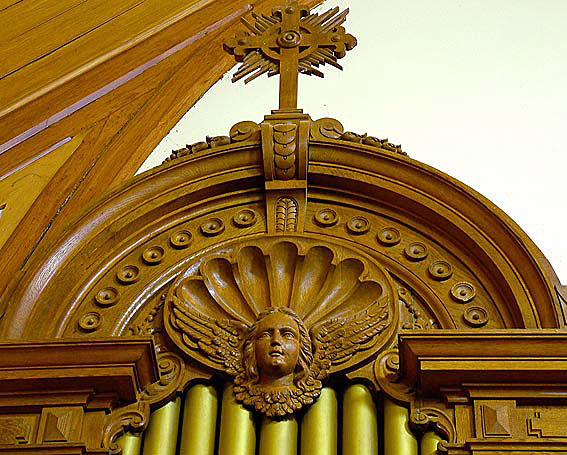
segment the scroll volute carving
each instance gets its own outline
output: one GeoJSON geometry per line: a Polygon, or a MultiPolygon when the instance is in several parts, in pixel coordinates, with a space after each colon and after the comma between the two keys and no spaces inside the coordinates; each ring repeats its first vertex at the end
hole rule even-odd
{"type": "Polygon", "coordinates": [[[164,351],[158,354],[159,380],[145,387],[138,397],[138,401],[125,407],[116,409],[107,415],[103,435],[103,447],[108,448],[111,454],[120,454],[122,449],[117,442],[118,437],[128,431],[136,433],[145,430],[149,422],[150,406],[160,406],[172,398],[175,394],[180,393],[187,381],[186,377],[194,372],[187,366],[182,358],[173,352],[164,351]]]}
{"type": "Polygon", "coordinates": [[[319,395],[322,383],[330,374],[352,370],[374,358],[378,351],[390,342],[398,323],[398,309],[393,285],[386,273],[369,258],[340,246],[317,243],[313,240],[282,236],[255,240],[211,253],[191,265],[176,281],[168,292],[165,309],[166,329],[173,341],[189,356],[203,366],[235,378],[235,392],[237,400],[269,416],[281,417],[293,413],[313,401],[319,395]]]}
{"type": "Polygon", "coordinates": [[[399,351],[395,347],[381,352],[373,365],[374,373],[374,378],[382,391],[390,398],[401,403],[409,403],[415,401],[415,390],[400,378],[399,369],[399,351]]]}
{"type": "Polygon", "coordinates": [[[429,402],[421,400],[416,400],[411,403],[411,408],[410,421],[412,426],[423,432],[429,431],[433,431],[444,438],[439,447],[441,451],[446,452],[446,446],[450,444],[455,444],[457,433],[454,416],[454,410],[449,408],[443,403],[432,400],[429,402]]]}
{"type": "Polygon", "coordinates": [[[123,452],[117,441],[118,437],[127,431],[139,432],[145,429],[149,421],[150,409],[148,401],[142,400],[138,402],[120,409],[107,416],[105,428],[103,434],[102,442],[103,446],[109,450],[110,454],[119,454],[123,452]]]}

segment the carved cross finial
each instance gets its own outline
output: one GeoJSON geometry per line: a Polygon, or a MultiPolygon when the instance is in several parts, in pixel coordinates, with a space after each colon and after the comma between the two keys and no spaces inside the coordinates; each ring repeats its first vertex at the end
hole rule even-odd
{"type": "Polygon", "coordinates": [[[246,76],[245,84],[267,72],[269,77],[280,73],[279,109],[297,109],[298,72],[323,77],[323,73],[316,68],[320,65],[327,63],[342,70],[342,66],[337,63],[337,59],[341,58],[356,45],[356,38],[346,32],[341,25],[346,19],[349,9],[339,13],[338,6],[322,14],[312,13],[304,6],[298,5],[297,0],[286,0],[285,6],[274,9],[271,16],[252,14],[255,21],[253,25],[244,19],[242,21],[249,31],[242,31],[224,44],[225,50],[235,56],[236,60],[242,64],[231,80],[234,82],[246,76]]]}

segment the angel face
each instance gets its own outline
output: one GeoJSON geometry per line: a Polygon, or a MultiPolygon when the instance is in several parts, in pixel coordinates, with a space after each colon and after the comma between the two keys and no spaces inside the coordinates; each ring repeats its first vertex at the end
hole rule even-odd
{"type": "Polygon", "coordinates": [[[298,360],[300,350],[299,329],[297,322],[289,315],[279,312],[274,312],[264,317],[257,322],[256,334],[254,342],[255,354],[260,376],[260,383],[269,383],[273,385],[291,385],[298,360]]]}

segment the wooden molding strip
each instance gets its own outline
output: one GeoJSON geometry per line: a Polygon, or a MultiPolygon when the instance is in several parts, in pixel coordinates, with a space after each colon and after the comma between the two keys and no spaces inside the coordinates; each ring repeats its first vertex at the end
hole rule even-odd
{"type": "Polygon", "coordinates": [[[61,146],[73,139],[70,135],[54,144],[25,162],[12,169],[6,173],[0,176],[0,181],[4,180],[14,174],[38,160],[42,158],[51,152],[55,150],[61,146]]]}

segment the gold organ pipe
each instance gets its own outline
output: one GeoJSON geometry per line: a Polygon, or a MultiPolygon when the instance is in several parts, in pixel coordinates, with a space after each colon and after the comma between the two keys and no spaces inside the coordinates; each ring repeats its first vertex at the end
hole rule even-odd
{"type": "Polygon", "coordinates": [[[418,446],[416,438],[411,431],[409,427],[409,413],[408,409],[393,402],[385,397],[384,402],[384,455],[418,455],[418,446]]]}
{"type": "Polygon", "coordinates": [[[437,449],[438,445],[443,439],[433,431],[429,431],[424,434],[421,439],[420,444],[420,455],[437,455],[437,449]]]}
{"type": "Polygon", "coordinates": [[[255,455],[256,438],[254,423],[252,412],[246,409],[240,404],[236,402],[231,384],[227,384],[224,389],[222,400],[219,446],[218,455],[232,455],[236,454],[243,455],[255,455]]]}
{"type": "Polygon", "coordinates": [[[337,455],[337,399],[335,391],[331,388],[326,387],[321,390],[321,395],[317,400],[307,411],[303,418],[301,425],[301,455],[337,455]]]}
{"type": "Polygon", "coordinates": [[[179,455],[213,455],[215,446],[215,435],[217,415],[218,399],[217,392],[214,386],[200,384],[196,384],[188,389],[184,398],[184,407],[181,439],[179,455]]]}
{"type": "Polygon", "coordinates": [[[142,437],[141,433],[135,433],[127,432],[118,438],[117,443],[122,449],[122,455],[139,455],[141,446],[142,437]]]}
{"type": "Polygon", "coordinates": [[[176,399],[157,409],[151,413],[148,427],[144,435],[143,455],[175,455],[181,403],[181,398],[177,397],[176,399]]]}
{"type": "Polygon", "coordinates": [[[355,384],[348,387],[344,393],[343,402],[343,428],[342,432],[343,438],[343,455],[377,455],[378,451],[378,435],[377,412],[370,390],[365,386],[361,384],[355,384]]]}
{"type": "Polygon", "coordinates": [[[297,455],[297,447],[298,425],[296,419],[278,420],[274,420],[267,417],[263,417],[260,432],[259,455],[297,455]]]}

